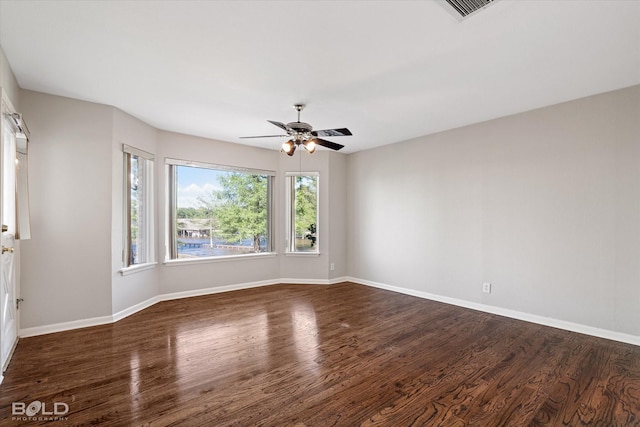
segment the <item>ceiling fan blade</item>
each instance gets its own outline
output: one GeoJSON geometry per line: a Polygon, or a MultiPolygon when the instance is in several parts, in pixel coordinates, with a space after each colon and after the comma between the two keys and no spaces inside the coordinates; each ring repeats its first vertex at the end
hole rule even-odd
{"type": "Polygon", "coordinates": [[[285,124],[284,124],[280,122],[270,120],[266,120],[270,123],[271,123],[276,126],[286,131],[288,131],[288,129],[285,124]]]}
{"type": "Polygon", "coordinates": [[[238,137],[241,139],[261,138],[280,137],[287,137],[290,135],[265,135],[261,136],[248,136],[238,137]]]}
{"type": "Polygon", "coordinates": [[[344,146],[340,144],[318,138],[315,138],[314,140],[316,144],[336,151],[342,149],[344,146]]]}
{"type": "Polygon", "coordinates": [[[338,129],[329,129],[313,131],[311,133],[315,136],[329,136],[333,137],[340,136],[350,136],[353,134],[346,128],[340,128],[338,129]]]}

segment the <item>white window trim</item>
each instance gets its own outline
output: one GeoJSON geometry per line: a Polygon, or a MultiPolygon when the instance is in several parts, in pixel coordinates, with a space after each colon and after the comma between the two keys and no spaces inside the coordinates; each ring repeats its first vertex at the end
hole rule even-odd
{"type": "Polygon", "coordinates": [[[145,168],[145,182],[148,184],[145,192],[145,198],[146,216],[145,221],[146,227],[145,234],[146,238],[147,254],[145,263],[128,265],[129,243],[130,223],[128,209],[130,209],[129,200],[130,185],[129,178],[127,174],[128,169],[127,160],[128,156],[124,156],[123,165],[124,169],[123,173],[124,181],[123,186],[124,190],[123,211],[124,215],[123,222],[123,268],[118,271],[124,276],[132,273],[146,270],[152,268],[157,264],[156,259],[155,236],[155,187],[154,183],[155,167],[155,155],[123,143],[122,148],[123,153],[136,156],[150,162],[150,167],[145,168]]]}
{"type": "Polygon", "coordinates": [[[320,210],[320,173],[316,171],[312,172],[302,172],[285,172],[285,179],[286,206],[285,243],[285,256],[317,256],[321,254],[320,247],[321,242],[319,238],[320,230],[319,218],[320,210]],[[317,178],[316,183],[316,234],[318,237],[315,251],[298,251],[292,250],[293,246],[291,239],[293,231],[293,218],[295,214],[292,200],[293,190],[291,177],[295,177],[297,176],[314,176],[317,178]]]}
{"type": "Polygon", "coordinates": [[[276,172],[271,170],[266,170],[237,166],[233,166],[193,161],[171,158],[166,157],[165,160],[165,165],[185,166],[202,168],[222,171],[237,172],[248,173],[258,175],[276,176],[276,172]]]}
{"type": "Polygon", "coordinates": [[[274,191],[276,171],[266,170],[193,161],[165,157],[165,174],[166,178],[165,193],[165,209],[167,221],[165,228],[165,258],[162,265],[171,266],[220,262],[269,257],[273,257],[277,255],[274,238],[274,191]],[[237,172],[259,175],[266,175],[271,179],[268,188],[268,202],[269,206],[267,224],[267,232],[269,240],[269,251],[266,252],[191,258],[173,258],[176,254],[173,231],[176,226],[176,209],[177,191],[175,179],[175,166],[188,166],[222,171],[237,172]]]}
{"type": "Polygon", "coordinates": [[[322,253],[318,251],[319,252],[304,252],[299,251],[295,252],[286,252],[283,254],[287,257],[316,257],[321,255],[322,253]]]}
{"type": "Polygon", "coordinates": [[[212,257],[185,258],[171,259],[167,259],[162,263],[168,267],[173,267],[182,265],[186,265],[208,263],[225,262],[245,260],[260,258],[271,258],[277,256],[277,252],[262,252],[258,253],[252,253],[236,255],[228,255],[212,257]]]}
{"type": "Polygon", "coordinates": [[[117,272],[123,276],[127,276],[136,273],[148,270],[155,268],[158,263],[156,262],[149,262],[147,263],[139,264],[135,264],[128,267],[124,267],[117,272]]]}

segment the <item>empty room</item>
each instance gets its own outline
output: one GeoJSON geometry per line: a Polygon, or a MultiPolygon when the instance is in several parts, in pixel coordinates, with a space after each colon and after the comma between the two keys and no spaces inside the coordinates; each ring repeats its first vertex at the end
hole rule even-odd
{"type": "Polygon", "coordinates": [[[129,426],[640,426],[640,0],[202,1],[0,0],[0,217],[2,225],[0,271],[0,426],[129,426]]]}

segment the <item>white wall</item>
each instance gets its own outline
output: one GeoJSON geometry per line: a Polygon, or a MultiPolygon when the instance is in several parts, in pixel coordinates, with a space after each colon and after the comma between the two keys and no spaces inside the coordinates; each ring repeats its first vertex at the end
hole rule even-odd
{"type": "Polygon", "coordinates": [[[348,160],[349,192],[349,275],[360,279],[561,320],[640,337],[640,111],[640,86],[608,93],[350,155],[348,160]],[[492,282],[492,294],[481,293],[482,282],[492,282]]]}
{"type": "MultiPolygon", "coordinates": [[[[148,300],[159,294],[159,277],[157,268],[138,272],[123,277],[118,271],[124,267],[123,255],[124,235],[124,197],[122,189],[124,188],[124,167],[122,146],[125,144],[150,153],[155,154],[157,149],[157,130],[143,122],[119,110],[113,108],[113,120],[111,192],[111,275],[112,297],[112,313],[118,313],[137,304],[148,300]]],[[[163,182],[155,182],[155,188],[162,187],[163,182]]],[[[155,164],[162,163],[162,159],[156,159],[155,164]]]]}
{"type": "Polygon", "coordinates": [[[21,327],[25,328],[107,315],[111,315],[111,214],[112,132],[113,120],[111,107],[28,91],[21,91],[23,113],[30,127],[29,168],[32,238],[21,242],[21,296],[25,300],[21,307],[21,327]]]}
{"type": "Polygon", "coordinates": [[[12,70],[0,45],[0,86],[7,94],[13,106],[16,110],[20,111],[20,104],[19,87],[12,70]]]}
{"type": "Polygon", "coordinates": [[[329,177],[329,186],[330,196],[328,201],[329,219],[330,226],[329,233],[329,257],[328,262],[335,265],[332,272],[329,264],[329,280],[335,280],[346,276],[348,264],[347,238],[348,234],[347,221],[348,200],[347,196],[348,180],[347,162],[348,156],[333,152],[329,152],[329,159],[330,172],[329,177]]]}

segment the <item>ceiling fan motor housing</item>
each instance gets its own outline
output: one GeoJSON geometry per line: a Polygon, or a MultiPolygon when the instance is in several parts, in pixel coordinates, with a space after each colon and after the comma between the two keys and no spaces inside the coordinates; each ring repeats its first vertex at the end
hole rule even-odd
{"type": "Polygon", "coordinates": [[[307,123],[303,122],[292,122],[285,125],[292,131],[288,133],[294,138],[297,143],[311,138],[312,136],[310,133],[313,129],[311,125],[307,123]]]}
{"type": "Polygon", "coordinates": [[[309,132],[313,129],[311,125],[307,123],[301,122],[291,122],[286,125],[287,127],[292,129],[297,132],[302,133],[309,132]]]}

